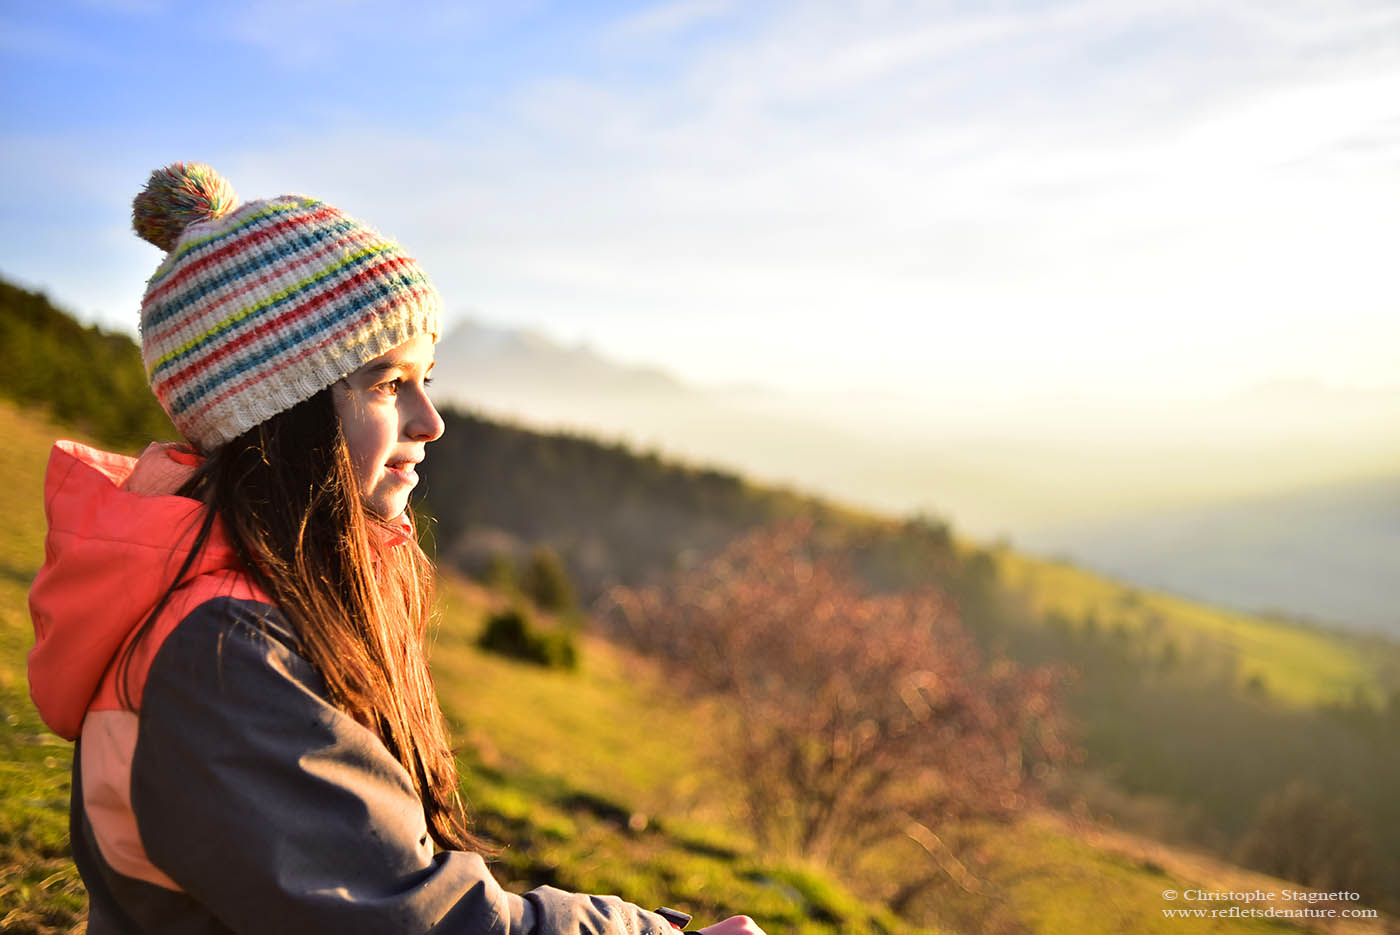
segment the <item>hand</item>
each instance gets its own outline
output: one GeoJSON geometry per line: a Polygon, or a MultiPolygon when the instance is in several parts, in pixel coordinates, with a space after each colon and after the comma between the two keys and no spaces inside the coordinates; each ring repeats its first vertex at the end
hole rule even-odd
{"type": "Polygon", "coordinates": [[[698,931],[704,935],[765,935],[762,929],[750,918],[746,916],[734,916],[698,931]]]}

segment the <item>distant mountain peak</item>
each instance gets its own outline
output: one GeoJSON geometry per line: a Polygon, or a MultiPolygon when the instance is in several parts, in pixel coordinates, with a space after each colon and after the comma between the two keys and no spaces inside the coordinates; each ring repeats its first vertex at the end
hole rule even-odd
{"type": "Polygon", "coordinates": [[[440,380],[448,394],[474,398],[483,387],[516,388],[532,396],[544,390],[559,394],[680,396],[692,393],[689,387],[659,368],[623,364],[605,356],[584,340],[570,347],[534,329],[513,329],[488,324],[470,316],[449,327],[437,346],[440,380]]]}

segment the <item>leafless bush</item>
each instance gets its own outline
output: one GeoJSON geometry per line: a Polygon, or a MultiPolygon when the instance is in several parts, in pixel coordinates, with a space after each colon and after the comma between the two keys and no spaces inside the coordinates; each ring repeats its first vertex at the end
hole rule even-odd
{"type": "Polygon", "coordinates": [[[720,694],[731,717],[727,764],[740,778],[753,831],[769,849],[827,862],[852,859],[874,844],[898,834],[918,838],[956,818],[1006,813],[1022,806],[1050,765],[1067,755],[1055,673],[1042,669],[1026,671],[1005,660],[984,661],[945,597],[930,589],[894,595],[863,596],[832,558],[815,555],[806,524],[794,524],[747,535],[665,589],[616,589],[607,597],[608,618],[642,648],[673,660],[693,692],[720,694]]]}

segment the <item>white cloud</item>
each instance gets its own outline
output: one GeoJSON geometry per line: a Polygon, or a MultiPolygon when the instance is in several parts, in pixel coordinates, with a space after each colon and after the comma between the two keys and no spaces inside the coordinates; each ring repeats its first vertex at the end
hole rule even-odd
{"type": "MultiPolygon", "coordinates": [[[[585,152],[610,170],[565,175],[583,193],[552,213],[523,277],[577,288],[580,308],[601,291],[615,302],[700,315],[704,306],[748,309],[755,333],[775,337],[819,314],[838,321],[862,305],[861,321],[902,328],[912,339],[962,340],[979,363],[1024,365],[1006,335],[1031,334],[1046,352],[1083,364],[1112,355],[1124,362],[1109,378],[1155,385],[1186,362],[1222,386],[1273,373],[1339,371],[1278,325],[1319,321],[1327,298],[1351,304],[1353,352],[1370,378],[1388,363],[1365,340],[1396,337],[1373,245],[1393,241],[1397,223],[1372,209],[1396,185],[1377,162],[1361,176],[1296,164],[1392,125],[1399,70],[1376,52],[1395,47],[1384,8],[1296,7],[1267,30],[1220,7],[1146,3],[1062,5],[1033,14],[930,22],[857,17],[806,5],[753,34],[703,49],[669,85],[642,90],[551,84],[526,97],[534,131],[546,139],[549,114],[568,113],[553,126],[560,153],[585,152]],[[1146,340],[1106,346],[1125,317],[1139,324],[1146,340]],[[1326,29],[1297,28],[1321,16],[1326,29]]],[[[880,368],[889,348],[835,328],[811,371],[840,354],[851,370],[880,368]]],[[[665,339],[668,330],[647,322],[631,350],[665,339]]],[[[710,366],[724,338],[716,338],[690,371],[710,366]]],[[[1047,373],[1026,369],[1027,387],[1047,373]]]]}

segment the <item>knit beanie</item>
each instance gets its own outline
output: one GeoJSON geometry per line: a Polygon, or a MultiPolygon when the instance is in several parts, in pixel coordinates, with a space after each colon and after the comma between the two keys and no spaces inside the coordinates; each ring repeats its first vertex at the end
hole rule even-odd
{"type": "Polygon", "coordinates": [[[178,430],[205,453],[321,391],[370,360],[422,333],[439,334],[440,297],[416,261],[372,228],[315,199],[293,194],[238,205],[231,186],[206,164],[176,163],[155,171],[133,203],[133,225],[140,236],[168,253],[149,282],[142,302],[140,328],[143,359],[152,390],[178,430]]]}

